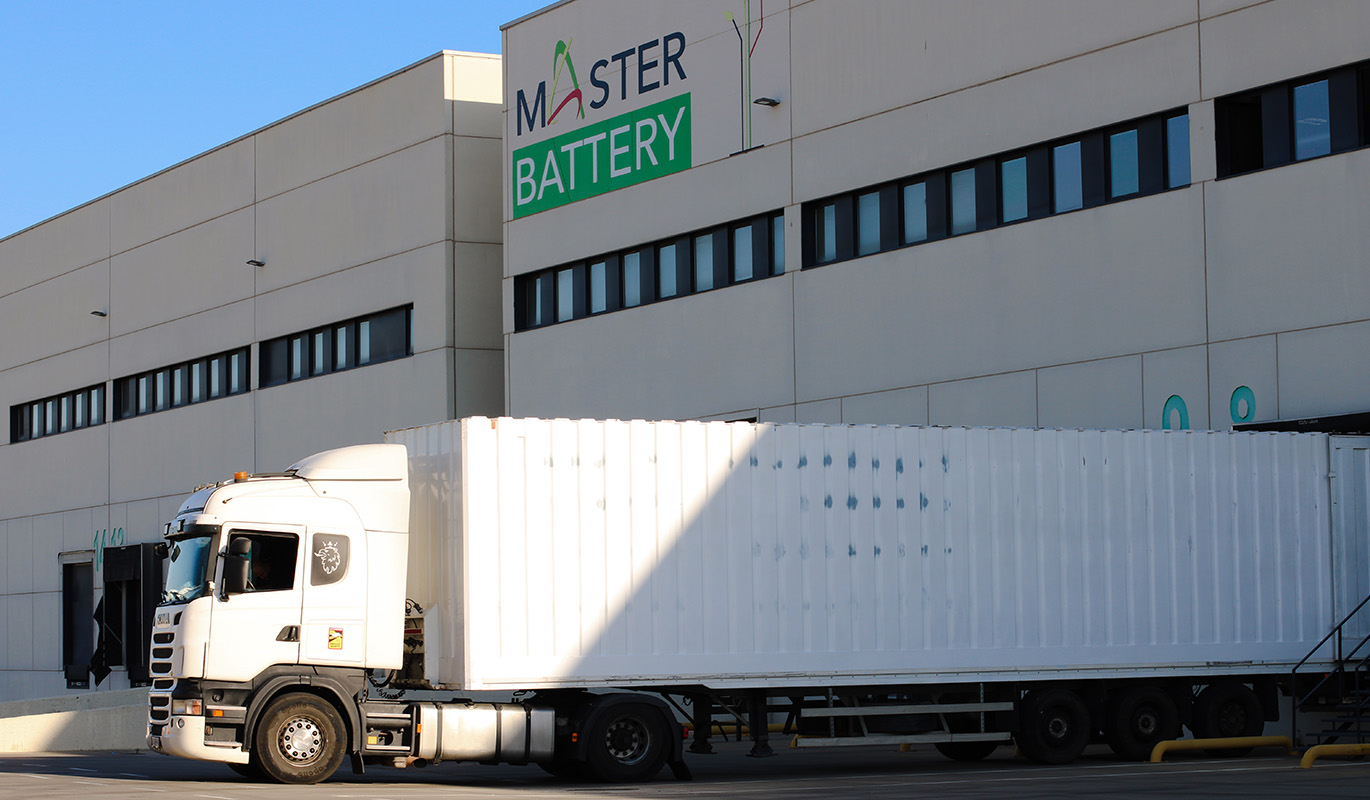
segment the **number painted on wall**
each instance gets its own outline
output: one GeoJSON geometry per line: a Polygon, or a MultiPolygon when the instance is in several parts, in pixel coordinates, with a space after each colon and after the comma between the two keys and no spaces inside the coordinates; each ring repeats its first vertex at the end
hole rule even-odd
{"type": "Polygon", "coordinates": [[[1165,402],[1162,411],[1162,428],[1166,430],[1186,430],[1190,428],[1190,421],[1186,403],[1180,395],[1171,395],[1165,402]],[[1171,424],[1173,419],[1176,424],[1171,424]]]}
{"type": "Polygon", "coordinates": [[[1234,424],[1251,422],[1255,419],[1256,400],[1254,391],[1248,386],[1243,385],[1236,388],[1233,392],[1230,399],[1230,415],[1234,424]]]}
{"type": "Polygon", "coordinates": [[[93,546],[95,553],[95,569],[97,573],[101,573],[104,552],[107,547],[118,547],[126,545],[124,528],[114,528],[113,530],[103,529],[96,531],[93,538],[93,546]]]}
{"type": "MultiPolygon", "coordinates": [[[[1255,392],[1248,386],[1242,385],[1234,389],[1230,398],[1230,413],[1233,424],[1249,423],[1255,419],[1256,407],[1255,392]]],[[[1172,395],[1165,401],[1162,411],[1162,428],[1166,430],[1189,429],[1190,425],[1187,405],[1181,395],[1172,395]]]]}

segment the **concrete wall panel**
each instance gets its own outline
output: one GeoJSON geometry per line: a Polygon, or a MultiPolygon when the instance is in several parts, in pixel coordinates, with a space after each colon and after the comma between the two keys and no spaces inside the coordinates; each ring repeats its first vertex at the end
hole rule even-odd
{"type": "Polygon", "coordinates": [[[135,331],[113,339],[109,344],[109,373],[116,379],[248,345],[254,341],[253,322],[253,302],[245,300],[135,331]]]}
{"type": "MultiPolygon", "coordinates": [[[[62,669],[61,605],[61,591],[46,591],[33,595],[33,620],[34,624],[33,649],[33,664],[36,669],[57,670],[62,669]]],[[[48,566],[48,570],[57,570],[56,559],[48,566]]]]}
{"type": "MultiPolygon", "coordinates": [[[[196,485],[224,479],[237,470],[255,471],[252,437],[246,433],[253,430],[253,394],[228,397],[121,421],[110,425],[109,487],[112,502],[127,502],[160,496],[179,486],[188,490],[196,485]],[[157,448],[148,448],[147,442],[154,439],[159,443],[157,448]]],[[[111,518],[111,525],[119,526],[118,522],[111,518]]]]}
{"type": "Polygon", "coordinates": [[[353,268],[328,274],[259,295],[256,310],[256,338],[263,341],[414,302],[413,342],[415,353],[450,345],[451,335],[446,299],[448,295],[447,247],[440,242],[353,268]]]}
{"type": "MultiPolygon", "coordinates": [[[[793,59],[793,82],[798,99],[793,113],[796,136],[904,105],[935,97],[1194,22],[1197,8],[1190,0],[1100,6],[1087,0],[1052,0],[1030,3],[1007,3],[984,0],[952,3],[887,0],[857,4],[830,0],[799,5],[792,10],[793,51],[804,56],[793,59]],[[860,24],[852,24],[843,18],[860,15],[860,24]]],[[[1107,95],[1096,88],[1091,96],[1107,95]]]]}
{"type": "Polygon", "coordinates": [[[110,253],[116,254],[153,241],[167,235],[250,205],[253,201],[254,169],[254,141],[249,137],[209,152],[119,191],[110,197],[110,253]]]}
{"type": "Polygon", "coordinates": [[[244,262],[254,257],[252,209],[244,209],[177,232],[111,258],[109,283],[110,305],[109,331],[115,336],[153,326],[172,318],[178,318],[252,297],[257,269],[244,262]]]}
{"type": "Polygon", "coordinates": [[[440,166],[446,163],[446,143],[441,139],[434,139],[263,201],[257,207],[257,250],[267,266],[259,271],[257,288],[260,293],[297,283],[335,271],[384,258],[444,240],[449,224],[445,210],[450,183],[440,166]]]}
{"type": "Polygon", "coordinates": [[[107,507],[102,505],[97,508],[82,508],[65,512],[60,515],[62,527],[61,553],[69,553],[91,549],[94,531],[109,528],[107,524],[108,516],[107,507]]]}
{"type": "Polygon", "coordinates": [[[35,591],[35,577],[32,570],[35,547],[32,517],[20,517],[8,521],[7,530],[8,543],[6,552],[4,593],[11,594],[30,593],[35,591]]]}
{"type": "Polygon", "coordinates": [[[6,466],[4,514],[10,517],[23,517],[65,509],[101,505],[108,501],[109,437],[113,426],[107,425],[79,430],[3,447],[6,466]],[[54,474],[60,474],[61,481],[53,480],[54,474]]]}
{"type": "Polygon", "coordinates": [[[1143,428],[1142,397],[1142,357],[1128,356],[1037,370],[1037,425],[1044,427],[1143,428]]]}
{"type": "Polygon", "coordinates": [[[6,660],[7,668],[11,670],[31,670],[35,668],[34,651],[35,617],[35,594],[12,594],[8,599],[8,609],[9,615],[7,656],[6,660]]]}
{"type": "Polygon", "coordinates": [[[499,243],[501,239],[501,207],[489,189],[498,185],[500,178],[500,161],[502,150],[502,141],[496,138],[452,137],[452,230],[449,237],[459,242],[499,243]]]}
{"type": "Polygon", "coordinates": [[[1281,334],[1277,337],[1280,397],[1279,407],[1282,418],[1300,418],[1370,409],[1370,321],[1281,334]]]}
{"type": "Polygon", "coordinates": [[[32,532],[32,562],[30,568],[32,572],[35,592],[61,592],[61,575],[58,563],[58,555],[61,550],[62,540],[62,520],[60,514],[46,514],[34,517],[32,532]]]}
{"type": "Polygon", "coordinates": [[[460,418],[473,415],[492,416],[502,415],[504,408],[504,383],[503,379],[504,361],[502,349],[486,350],[456,349],[453,354],[454,407],[453,418],[460,418]]]}
{"type": "Polygon", "coordinates": [[[1018,372],[975,379],[937,384],[928,387],[928,424],[938,426],[1004,426],[1033,427],[1037,425],[1036,402],[1037,387],[1035,372],[1018,372]]]}
{"type": "Polygon", "coordinates": [[[1201,22],[1203,89],[1205,97],[1216,97],[1365,59],[1365,32],[1370,26],[1370,5],[1362,2],[1308,2],[1304,0],[1274,0],[1201,22]]]}
{"type": "Polygon", "coordinates": [[[1370,152],[1358,151],[1225,180],[1207,186],[1208,272],[1211,337],[1216,341],[1370,318],[1370,269],[1366,269],[1365,254],[1370,251],[1370,226],[1364,225],[1364,209],[1370,206],[1370,152]],[[1290,198],[1318,197],[1320,202],[1290,202],[1290,198]]]}
{"type": "MultiPolygon", "coordinates": [[[[505,304],[501,278],[502,264],[502,251],[498,245],[458,243],[453,244],[452,310],[453,314],[452,331],[453,342],[456,346],[492,349],[503,349],[502,329],[505,304]]],[[[513,308],[511,294],[509,306],[513,308]]]]}
{"type": "Polygon", "coordinates": [[[355,444],[380,442],[384,431],[413,426],[446,418],[448,390],[447,351],[436,350],[406,358],[266,389],[255,393],[258,430],[256,469],[264,471],[281,470],[298,460],[319,451],[355,444]]]}
{"type": "Polygon", "coordinates": [[[1202,343],[1205,339],[1200,190],[1188,189],[808,270],[798,275],[795,300],[798,400],[831,397],[1202,343]]]}
{"type": "Polygon", "coordinates": [[[794,368],[790,314],[790,277],[774,278],[508,337],[510,384],[509,409],[512,415],[673,419],[793,403],[794,368]]]}
{"type": "MultiPolygon", "coordinates": [[[[1210,428],[1209,379],[1207,349],[1203,346],[1143,354],[1142,361],[1144,418],[1142,428],[1165,428],[1165,409],[1172,396],[1178,396],[1181,400],[1173,402],[1172,409],[1182,401],[1189,423],[1189,428],[1197,430],[1210,428]]],[[[1170,424],[1177,427],[1178,411],[1172,410],[1170,424]]]]}
{"type": "Polygon", "coordinates": [[[0,298],[72,270],[105,260],[109,255],[109,200],[99,200],[72,210],[0,241],[0,298]]]}
{"type": "Polygon", "coordinates": [[[1228,429],[1232,427],[1231,405],[1234,392],[1244,386],[1252,390],[1244,411],[1238,411],[1250,416],[1250,421],[1267,421],[1283,418],[1279,405],[1279,389],[1276,336],[1263,337],[1216,343],[1209,345],[1210,423],[1214,429],[1228,429]],[[1250,407],[1254,399],[1254,410],[1250,407]]]}
{"type": "MultiPolygon", "coordinates": [[[[794,195],[797,201],[806,201],[905,175],[911,175],[1182,106],[1198,100],[1197,38],[1194,27],[1186,27],[951,94],[942,95],[795,139],[794,195]]],[[[850,94],[869,99],[886,99],[863,89],[850,94]]],[[[848,70],[826,70],[827,73],[846,75],[848,70]]],[[[947,6],[961,15],[961,5],[947,6]]]]}
{"type": "MultiPolygon", "coordinates": [[[[34,401],[69,391],[85,388],[102,383],[108,376],[108,344],[99,342],[81,348],[27,363],[0,372],[0,407],[7,408],[23,403],[34,401]]],[[[2,424],[7,432],[10,421],[7,416],[2,424]]]]}
{"type": "Polygon", "coordinates": [[[51,278],[22,291],[0,297],[0,342],[7,343],[0,351],[0,369],[49,357],[101,341],[108,335],[110,318],[95,317],[89,313],[94,310],[107,310],[109,306],[109,270],[107,262],[101,262],[51,278]]]}
{"type": "Polygon", "coordinates": [[[256,134],[256,199],[265,199],[450,132],[451,116],[442,93],[448,68],[443,56],[437,55],[390,77],[327,101],[256,134]]]}
{"type": "Polygon", "coordinates": [[[826,400],[795,404],[795,422],[806,423],[826,423],[837,424],[842,422],[842,401],[838,399],[826,400]]]}
{"type": "Polygon", "coordinates": [[[850,424],[873,424],[928,425],[928,388],[924,386],[852,396],[842,398],[842,422],[850,424]]]}

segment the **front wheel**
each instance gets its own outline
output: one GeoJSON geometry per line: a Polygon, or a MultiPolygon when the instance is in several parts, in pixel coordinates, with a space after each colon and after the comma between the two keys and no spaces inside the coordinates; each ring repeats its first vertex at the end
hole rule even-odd
{"type": "Polygon", "coordinates": [[[607,708],[592,726],[587,743],[586,764],[593,776],[606,782],[634,782],[649,779],[658,772],[666,760],[668,743],[665,721],[657,710],[651,706],[639,703],[626,703],[607,708]]]}
{"type": "Polygon", "coordinates": [[[296,693],[277,698],[267,708],[258,725],[255,738],[255,752],[263,772],[275,781],[293,784],[314,784],[326,779],[336,771],[343,761],[346,739],[342,718],[333,706],[319,697],[296,693]]]}

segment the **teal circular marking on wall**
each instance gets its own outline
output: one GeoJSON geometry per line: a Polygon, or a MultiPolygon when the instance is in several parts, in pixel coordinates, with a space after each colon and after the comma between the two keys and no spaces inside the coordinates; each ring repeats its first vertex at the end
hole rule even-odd
{"type": "Polygon", "coordinates": [[[1243,385],[1236,388],[1231,395],[1230,406],[1230,412],[1233,423],[1246,423],[1254,420],[1256,404],[1254,391],[1250,387],[1243,385]],[[1244,401],[1246,409],[1245,413],[1241,413],[1241,406],[1244,401]]]}
{"type": "Polygon", "coordinates": [[[1172,395],[1164,402],[1162,428],[1166,430],[1178,429],[1185,430],[1190,429],[1190,422],[1186,402],[1178,395],[1172,395]],[[1178,412],[1178,426],[1172,427],[1171,422],[1173,412],[1178,412]]]}

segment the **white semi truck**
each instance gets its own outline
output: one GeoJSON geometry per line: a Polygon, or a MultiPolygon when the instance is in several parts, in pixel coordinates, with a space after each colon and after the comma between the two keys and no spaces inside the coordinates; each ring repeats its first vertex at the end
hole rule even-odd
{"type": "Polygon", "coordinates": [[[692,752],[708,753],[715,721],[747,726],[755,755],[769,755],[768,723],[781,724],[794,747],[930,743],[952,758],[977,759],[1012,741],[1030,760],[1064,764],[1100,736],[1123,758],[1138,759],[1186,727],[1199,737],[1252,735],[1277,718],[1296,663],[1321,672],[1335,667],[1334,644],[1318,644],[1370,589],[1364,519],[1365,488],[1334,485],[1334,459],[1365,456],[1366,443],[1317,434],[1003,429],[472,418],[388,433],[385,442],[321,452],[277,474],[245,474],[193,492],[166,528],[166,588],[152,634],[148,744],[156,752],[228,763],[241,772],[293,783],[321,782],[350,755],[353,769],[457,761],[527,764],[608,781],[645,780],[666,765],[685,778],[682,721],[693,723],[692,752]],[[508,703],[460,697],[486,691],[507,692],[508,703]],[[1360,499],[1351,513],[1334,501],[1348,491],[1360,499]]]}

